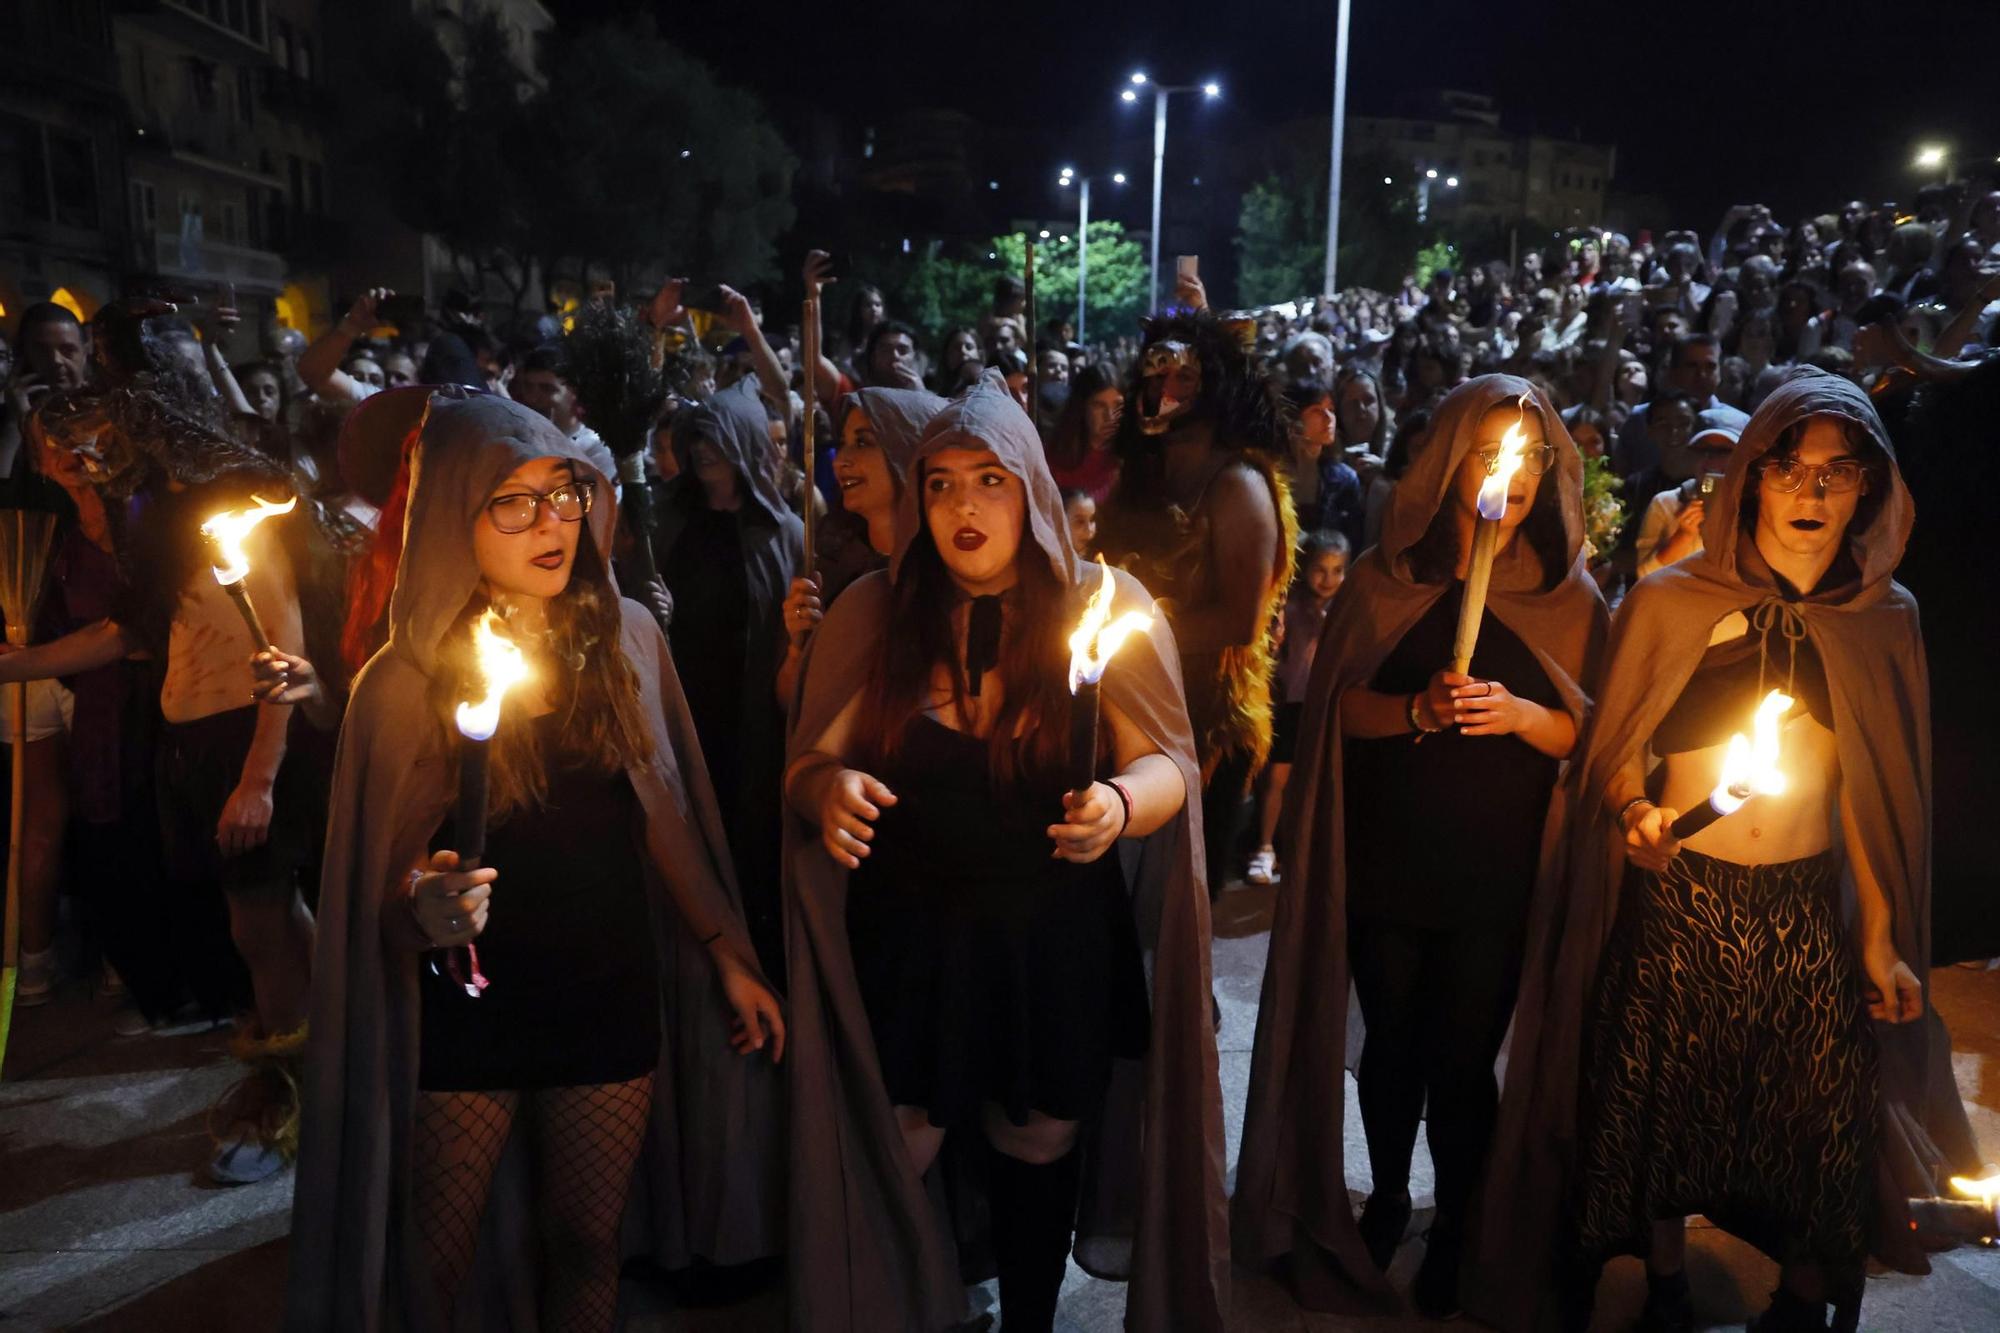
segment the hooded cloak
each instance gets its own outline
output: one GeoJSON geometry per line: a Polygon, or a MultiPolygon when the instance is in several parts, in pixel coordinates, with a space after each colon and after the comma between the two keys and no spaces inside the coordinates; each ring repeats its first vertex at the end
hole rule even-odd
{"type": "MultiPolygon", "coordinates": [[[[1341,698],[1349,687],[1365,686],[1402,638],[1454,584],[1418,582],[1410,556],[1441,508],[1453,503],[1454,478],[1486,412],[1529,396],[1558,462],[1542,483],[1557,485],[1566,569],[1546,571],[1522,529],[1496,558],[1485,610],[1527,645],[1582,733],[1605,633],[1606,611],[1583,560],[1582,461],[1551,401],[1524,378],[1492,374],[1467,381],[1441,401],[1431,433],[1397,484],[1378,545],[1364,553],[1335,597],[1314,658],[1294,771],[1286,795],[1287,838],[1262,991],[1232,1218],[1238,1258],[1260,1268],[1292,1250],[1299,1228],[1333,1256],[1358,1288],[1379,1297],[1389,1292],[1387,1281],[1368,1258],[1352,1214],[1342,1155],[1349,998],[1341,698]]],[[[1562,827],[1553,808],[1543,832],[1545,845],[1562,827]]]]}
{"type": "MultiPolygon", "coordinates": [[[[742,642],[720,651],[741,654],[741,674],[733,719],[712,718],[702,684],[696,683],[693,699],[714,751],[728,745],[734,753],[717,755],[718,795],[761,959],[775,973],[782,973],[777,882],[781,874],[770,831],[778,827],[784,735],[782,713],[774,701],[772,684],[789,647],[780,608],[803,564],[803,522],[784,502],[777,485],[766,411],[753,379],[746,379],[685,410],[674,419],[671,438],[680,466],[680,474],[662,489],[653,535],[656,568],[672,571],[674,550],[707,502],[692,463],[693,444],[706,439],[720,449],[738,475],[742,508],[735,514],[735,558],[740,560],[747,601],[742,642]]],[[[682,643],[683,658],[705,646],[686,643],[690,626],[670,630],[682,643]]],[[[719,689],[709,673],[708,699],[719,689]]]]}
{"type": "MultiPolygon", "coordinates": [[[[1151,980],[1151,1029],[1144,1061],[1118,1061],[1102,1113],[1083,1133],[1084,1179],[1074,1255],[1087,1272],[1131,1280],[1125,1326],[1150,1332],[1222,1329],[1228,1288],[1223,1126],[1216,1047],[1210,1020],[1209,912],[1200,859],[1200,780],[1170,628],[1157,613],[1149,633],[1128,640],[1104,677],[1102,691],[1181,771],[1188,797],[1181,813],[1147,838],[1120,843],[1136,928],[1151,980]]],[[[965,1293],[954,1235],[907,1156],[884,1084],[850,954],[845,921],[847,873],[826,855],[816,826],[787,810],[785,827],[787,935],[792,1021],[791,1088],[795,1104],[817,1111],[797,1121],[792,1140],[792,1328],[799,1333],[930,1333],[965,1318],[965,1293]]],[[[1057,490],[1032,423],[996,377],[988,377],[943,410],[928,425],[912,465],[919,479],[927,457],[950,448],[990,448],[1027,491],[1023,556],[1042,555],[1080,602],[1097,577],[1080,574],[1057,490]]],[[[893,587],[904,553],[925,522],[918,485],[903,490],[892,567],[858,580],[831,610],[809,648],[791,756],[803,756],[865,684],[890,621],[893,587]]],[[[1141,585],[1116,570],[1114,615],[1153,603],[1141,585]]]]}
{"type": "MultiPolygon", "coordinates": [[[[422,862],[454,796],[447,726],[427,698],[446,632],[479,585],[471,531],[485,499],[518,465],[538,457],[560,458],[599,487],[588,523],[600,551],[607,550],[617,511],[608,480],[546,420],[507,399],[438,397],[415,454],[402,561],[391,605],[389,640],[356,678],[339,741],[323,867],[287,1302],[287,1328],[355,1333],[439,1327],[421,1239],[409,1233],[411,1129],[420,1050],[419,954],[386,942],[384,913],[401,911],[406,874],[422,862]]],[[[713,793],[666,645],[648,611],[626,601],[621,639],[652,726],[650,759],[627,770],[645,820],[645,860],[654,901],[666,1011],[648,1154],[634,1198],[651,1191],[652,1254],[674,1266],[691,1252],[725,1261],[762,1254],[782,1207],[775,1160],[778,1072],[765,1061],[737,1057],[728,1045],[731,1013],[699,939],[720,930],[744,959],[753,959],[713,793]]],[[[523,1135],[502,1162],[482,1232],[480,1257],[459,1301],[459,1326],[534,1329],[533,1262],[519,1251],[530,1233],[523,1135]]]]}
{"type": "MultiPolygon", "coordinates": [[[[1603,803],[1611,777],[1645,748],[1701,661],[1717,622],[1781,597],[1778,585],[1739,519],[1754,465],[1793,427],[1811,417],[1833,417],[1870,435],[1889,464],[1874,480],[1890,490],[1867,527],[1846,534],[1860,580],[1790,601],[1825,669],[1841,775],[1860,826],[1852,831],[1891,904],[1897,952],[1923,978],[1929,954],[1930,739],[1927,676],[1914,599],[1892,577],[1905,548],[1914,513],[1887,435],[1866,394],[1844,379],[1804,367],[1787,377],[1758,410],[1731,456],[1705,513],[1702,554],[1659,571],[1634,586],[1619,610],[1591,731],[1556,800],[1575,814],[1565,839],[1549,848],[1530,913],[1526,962],[1494,1147],[1466,1293],[1467,1310],[1505,1330],[1533,1327],[1542,1298],[1555,1289],[1550,1270],[1574,1160],[1583,1036],[1599,961],[1616,920],[1626,852],[1603,803]]],[[[1969,1127],[1949,1076],[1948,1040],[1928,1002],[1924,1021],[1876,1026],[1881,1087],[1871,1252],[1902,1272],[1929,1271],[1910,1228],[1906,1199],[1934,1194],[1945,1169],[1978,1170],[1969,1127]]]]}
{"type": "MultiPolygon", "coordinates": [[[[854,391],[846,400],[866,416],[900,494],[908,483],[908,469],[926,424],[946,406],[946,400],[928,391],[898,388],[870,387],[854,391]]],[[[886,567],[887,560],[869,545],[866,521],[839,505],[817,532],[814,566],[821,581],[822,605],[830,605],[848,585],[863,574],[886,567]]]]}

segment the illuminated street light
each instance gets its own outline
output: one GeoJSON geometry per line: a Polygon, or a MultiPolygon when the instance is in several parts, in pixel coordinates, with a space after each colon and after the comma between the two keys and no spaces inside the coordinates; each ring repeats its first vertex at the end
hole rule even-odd
{"type": "Polygon", "coordinates": [[[1457,188],[1460,183],[1459,178],[1455,175],[1447,178],[1445,183],[1448,188],[1457,188]]]}
{"type": "Polygon", "coordinates": [[[1946,156],[1946,151],[1942,146],[1930,145],[1919,149],[1914,164],[1919,169],[1931,170],[1943,166],[1946,156]]]}
{"type": "Polygon", "coordinates": [[[1389,176],[1385,176],[1383,179],[1384,186],[1393,185],[1393,178],[1389,176]]]}
{"type": "Polygon", "coordinates": [[[1434,169],[1427,169],[1425,172],[1426,179],[1433,180],[1437,179],[1439,173],[1434,169]]]}
{"type": "Polygon", "coordinates": [[[1047,229],[1041,229],[1038,234],[1039,238],[1045,240],[1049,238],[1052,233],[1047,229]]]}
{"type": "Polygon", "coordinates": [[[1118,172],[1113,174],[1112,178],[1115,184],[1122,185],[1127,182],[1126,175],[1122,172],[1118,172]]]}
{"type": "MultiPolygon", "coordinates": [[[[1198,85],[1164,85],[1151,82],[1144,72],[1136,72],[1129,79],[1134,86],[1148,85],[1152,87],[1154,98],[1154,165],[1150,251],[1150,310],[1157,312],[1160,298],[1160,239],[1168,99],[1173,94],[1199,92],[1210,101],[1219,98],[1222,91],[1219,81],[1211,80],[1198,85]]],[[[1139,100],[1133,86],[1121,91],[1121,100],[1129,104],[1139,100]]]]}

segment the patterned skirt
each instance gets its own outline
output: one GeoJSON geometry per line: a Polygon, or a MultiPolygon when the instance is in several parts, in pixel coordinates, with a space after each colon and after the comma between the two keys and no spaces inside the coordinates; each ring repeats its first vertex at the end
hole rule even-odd
{"type": "Polygon", "coordinates": [[[1878,1095],[1876,1054],[1849,937],[1840,920],[1839,876],[1832,852],[1782,864],[1746,866],[1684,851],[1663,874],[1630,872],[1600,974],[1587,1050],[1578,1146],[1579,1192],[1575,1217],[1581,1254],[1592,1261],[1648,1251],[1651,1222],[1700,1213],[1781,1263],[1805,1260],[1848,1269],[1865,1257],[1878,1095]]]}

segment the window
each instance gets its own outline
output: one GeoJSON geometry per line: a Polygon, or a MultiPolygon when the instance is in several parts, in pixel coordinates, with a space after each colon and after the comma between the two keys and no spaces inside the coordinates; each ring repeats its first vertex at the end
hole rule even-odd
{"type": "Polygon", "coordinates": [[[148,181],[134,179],[129,182],[129,191],[132,232],[141,237],[149,237],[154,234],[157,224],[157,199],[154,185],[148,181]]]}
{"type": "Polygon", "coordinates": [[[302,33],[297,36],[295,47],[295,57],[294,72],[301,80],[310,81],[313,77],[313,43],[311,37],[302,33]]]}
{"type": "Polygon", "coordinates": [[[222,202],[219,212],[219,239],[226,244],[237,245],[243,242],[241,203],[234,199],[227,199],[222,202]]]}
{"type": "Polygon", "coordinates": [[[0,114],[0,216],[21,217],[42,221],[50,219],[46,157],[40,123],[23,118],[0,114]]]}
{"type": "Polygon", "coordinates": [[[50,189],[53,197],[55,221],[65,226],[88,230],[99,227],[98,187],[94,146],[90,138],[84,135],[51,128],[46,131],[50,189]]]}
{"type": "Polygon", "coordinates": [[[295,213],[304,211],[305,202],[304,197],[304,177],[305,165],[303,159],[295,155],[288,155],[289,198],[292,209],[295,213]]]}
{"type": "Polygon", "coordinates": [[[247,67],[239,67],[236,72],[236,96],[238,113],[243,125],[254,125],[256,96],[253,71],[247,67]]]}
{"type": "Polygon", "coordinates": [[[195,109],[202,112],[211,112],[215,110],[217,97],[215,67],[212,63],[189,56],[187,63],[187,81],[195,109]]]}
{"type": "Polygon", "coordinates": [[[325,210],[325,203],[323,187],[323,170],[320,163],[311,162],[307,164],[308,204],[308,211],[315,215],[322,214],[325,210]]]}
{"type": "Polygon", "coordinates": [[[263,0],[246,0],[246,15],[247,21],[244,27],[244,32],[253,41],[261,43],[264,39],[265,17],[263,0]]]}
{"type": "Polygon", "coordinates": [[[279,18],[272,25],[272,49],[274,60],[281,69],[290,70],[292,55],[292,26],[287,20],[279,18]]]}

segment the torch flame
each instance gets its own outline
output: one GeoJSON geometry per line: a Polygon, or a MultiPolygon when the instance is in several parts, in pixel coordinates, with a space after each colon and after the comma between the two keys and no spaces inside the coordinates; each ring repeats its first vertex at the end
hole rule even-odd
{"type": "Polygon", "coordinates": [[[1527,440],[1523,427],[1530,399],[1525,393],[1519,401],[1517,421],[1505,431],[1493,470],[1482,484],[1478,496],[1477,507],[1480,518],[1496,522],[1504,516],[1510,482],[1524,462],[1527,440]]]}
{"type": "Polygon", "coordinates": [[[1088,602],[1082,617],[1068,641],[1070,649],[1069,687],[1073,695],[1084,685],[1099,683],[1113,656],[1129,634],[1150,629],[1153,617],[1147,612],[1128,611],[1114,621],[1109,620],[1114,587],[1111,572],[1100,558],[1101,581],[1088,602]]]}
{"type": "Polygon", "coordinates": [[[296,496],[281,505],[253,496],[256,508],[219,512],[201,524],[201,532],[210,539],[221,562],[212,566],[217,582],[227,585],[241,582],[249,573],[249,560],[243,545],[249,534],[267,517],[291,512],[297,504],[296,496]]]}
{"type": "Polygon", "coordinates": [[[1709,798],[1715,809],[1724,814],[1733,813],[1753,795],[1780,795],[1786,788],[1786,778],[1778,765],[1780,754],[1779,737],[1783,717],[1796,702],[1780,690],[1773,689],[1767,693],[1756,709],[1753,725],[1754,741],[1739,732],[1731,736],[1718,784],[1709,798]]]}
{"type": "Polygon", "coordinates": [[[1958,1176],[1950,1177],[1951,1187],[1959,1193],[1988,1205],[2000,1204],[2000,1169],[1989,1170],[1985,1176],[1977,1179],[1958,1176]]]}
{"type": "Polygon", "coordinates": [[[515,685],[527,677],[528,669],[524,656],[517,645],[497,632],[502,621],[490,606],[475,627],[473,638],[475,657],[486,694],[483,700],[460,702],[455,713],[456,726],[466,738],[477,741],[489,740],[497,729],[503,697],[515,685]]]}

